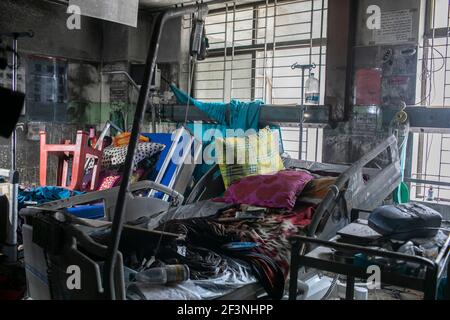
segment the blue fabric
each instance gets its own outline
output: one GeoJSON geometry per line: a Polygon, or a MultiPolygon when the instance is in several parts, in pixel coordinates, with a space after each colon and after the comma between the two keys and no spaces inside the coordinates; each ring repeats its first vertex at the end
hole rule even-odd
{"type": "MultiPolygon", "coordinates": [[[[202,142],[204,148],[215,141],[212,139],[204,139],[205,135],[203,133],[211,129],[220,130],[222,137],[226,137],[226,129],[241,129],[244,131],[251,129],[258,131],[259,127],[260,108],[264,101],[259,100],[251,102],[244,102],[237,100],[232,100],[229,104],[213,102],[201,102],[189,96],[183,91],[171,84],[171,88],[179,104],[185,105],[189,103],[205,113],[208,117],[217,122],[217,124],[202,124],[201,137],[195,137],[202,142]],[[226,118],[227,110],[230,112],[230,118],[228,123],[226,118]]],[[[198,179],[206,173],[212,165],[202,164],[196,167],[193,178],[198,179]]],[[[186,126],[194,133],[194,124],[191,123],[186,126]]]]}
{"type": "Polygon", "coordinates": [[[244,102],[237,100],[232,100],[229,104],[213,102],[201,102],[189,96],[183,91],[171,84],[171,88],[178,102],[183,105],[188,103],[196,107],[207,114],[211,119],[215,121],[220,125],[224,125],[226,129],[241,129],[245,131],[249,129],[259,130],[259,125],[260,107],[264,102],[260,100],[249,102],[244,102]],[[230,120],[227,124],[226,118],[227,108],[230,112],[230,120]]]}
{"type": "Polygon", "coordinates": [[[229,105],[230,107],[230,127],[233,129],[240,129],[244,130],[253,129],[257,131],[259,130],[259,121],[261,106],[264,103],[260,100],[255,101],[246,103],[238,100],[232,100],[229,105]]]}
{"type": "Polygon", "coordinates": [[[104,205],[102,204],[94,204],[90,205],[83,205],[72,207],[67,209],[67,212],[75,216],[80,218],[91,219],[99,219],[104,217],[104,205]]]}
{"type": "Polygon", "coordinates": [[[76,191],[72,191],[61,187],[50,186],[40,187],[24,190],[19,190],[18,201],[18,206],[20,210],[28,205],[24,203],[30,201],[37,202],[37,204],[40,204],[52,201],[64,199],[77,195],[82,194],[82,192],[76,191]]]}
{"type": "Polygon", "coordinates": [[[178,102],[183,105],[187,105],[189,100],[189,105],[193,105],[199,109],[204,112],[213,120],[225,126],[226,122],[226,103],[217,103],[201,102],[189,96],[183,91],[179,89],[173,85],[170,86],[178,102]]]}

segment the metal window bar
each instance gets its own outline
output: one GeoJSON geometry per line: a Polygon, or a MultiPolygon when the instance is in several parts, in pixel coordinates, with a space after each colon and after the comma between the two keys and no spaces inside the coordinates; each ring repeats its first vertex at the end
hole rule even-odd
{"type": "MultiPolygon", "coordinates": [[[[244,100],[263,99],[266,103],[293,104],[300,102],[301,76],[290,69],[291,64],[300,60],[306,63],[316,62],[317,67],[316,72],[322,91],[325,48],[324,37],[324,18],[327,8],[327,0],[296,0],[292,1],[274,0],[265,0],[253,5],[240,6],[233,2],[226,2],[222,11],[216,11],[208,16],[205,23],[207,36],[211,37],[210,42],[212,55],[204,61],[198,62],[195,74],[195,84],[193,93],[196,98],[206,101],[226,101],[232,98],[244,100]]],[[[283,127],[282,132],[286,143],[293,145],[284,149],[294,157],[298,157],[301,148],[301,158],[320,162],[321,156],[319,144],[322,128],[304,128],[302,145],[300,149],[298,127],[283,127]],[[293,146],[294,140],[298,147],[293,146]]]]}
{"type": "MultiPolygon", "coordinates": [[[[419,60],[426,72],[418,75],[418,81],[421,81],[422,87],[421,99],[429,107],[449,108],[450,96],[450,78],[448,74],[449,70],[449,45],[450,19],[450,6],[448,2],[432,0],[427,2],[429,17],[422,48],[423,56],[419,60]],[[445,25],[438,26],[437,15],[446,12],[446,18],[445,25]]],[[[450,155],[450,134],[442,133],[413,133],[414,152],[413,157],[415,159],[411,176],[411,194],[413,199],[425,201],[442,202],[450,202],[450,167],[449,163],[450,155]],[[434,191],[433,197],[428,196],[431,185],[434,191]]]]}

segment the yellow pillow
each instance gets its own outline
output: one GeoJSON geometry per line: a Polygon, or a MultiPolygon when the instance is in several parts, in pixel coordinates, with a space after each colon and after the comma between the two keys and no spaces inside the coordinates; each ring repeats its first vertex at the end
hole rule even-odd
{"type": "Polygon", "coordinates": [[[267,127],[257,133],[239,137],[215,138],[215,143],[216,161],[219,165],[226,189],[234,182],[244,177],[253,175],[273,173],[285,169],[279,151],[279,143],[270,129],[267,127]]]}

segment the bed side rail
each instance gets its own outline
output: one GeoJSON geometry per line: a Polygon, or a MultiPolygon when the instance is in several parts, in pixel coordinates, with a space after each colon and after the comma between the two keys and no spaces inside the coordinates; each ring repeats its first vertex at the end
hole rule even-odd
{"type": "MultiPolygon", "coordinates": [[[[114,187],[113,189],[98,191],[71,197],[66,199],[58,200],[42,204],[37,207],[44,209],[57,210],[74,206],[79,205],[103,201],[105,214],[106,218],[111,216],[115,207],[119,187],[114,187]]],[[[130,184],[127,201],[133,201],[134,197],[131,193],[136,191],[145,190],[154,190],[165,193],[167,195],[172,198],[175,206],[181,205],[185,199],[180,193],[165,186],[149,180],[145,180],[130,184]]],[[[162,200],[154,198],[156,200],[162,200]]]]}
{"type": "Polygon", "coordinates": [[[316,235],[319,225],[324,217],[326,220],[338,205],[339,198],[344,197],[346,205],[346,215],[354,208],[371,210],[379,206],[382,202],[399,184],[401,180],[400,163],[396,137],[391,136],[379,144],[368,153],[362,157],[349,168],[340,175],[335,184],[331,187],[323,201],[319,205],[315,213],[312,221],[308,229],[308,236],[312,236],[316,235]],[[364,181],[363,176],[363,170],[365,166],[380,155],[386,151],[388,155],[388,164],[376,174],[370,177],[369,181],[364,181]]]}

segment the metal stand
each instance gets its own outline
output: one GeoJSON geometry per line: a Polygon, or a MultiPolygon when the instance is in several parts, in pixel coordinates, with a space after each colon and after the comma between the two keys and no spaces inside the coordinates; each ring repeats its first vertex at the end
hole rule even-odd
{"type": "Polygon", "coordinates": [[[107,256],[104,267],[103,279],[105,292],[107,298],[114,300],[116,299],[115,293],[114,268],[118,253],[119,244],[123,228],[126,203],[126,197],[129,192],[129,180],[131,175],[134,156],[142,121],[143,120],[148,100],[148,96],[151,80],[155,71],[156,62],[162,30],[166,22],[171,19],[200,11],[207,12],[208,8],[204,3],[198,5],[188,6],[168,10],[160,13],[155,16],[155,22],[149,46],[144,73],[144,78],[139,92],[139,96],[134,117],[130,139],[123,171],[123,178],[120,185],[111,230],[111,239],[108,245],[107,252],[107,256]]]}
{"type": "MultiPolygon", "coordinates": [[[[18,215],[18,197],[19,175],[17,168],[17,138],[16,131],[14,128],[11,138],[11,168],[8,173],[11,185],[9,213],[7,231],[7,237],[4,249],[5,254],[9,263],[15,263],[17,260],[17,237],[18,215]]],[[[34,35],[32,31],[27,32],[0,33],[0,38],[1,36],[12,38],[12,90],[17,92],[18,51],[18,39],[22,37],[33,37],[34,35]]]]}
{"type": "MultiPolygon", "coordinates": [[[[450,254],[450,236],[448,236],[444,244],[440,250],[436,258],[432,260],[419,256],[409,255],[367,246],[349,244],[339,241],[341,237],[337,236],[328,241],[322,240],[317,238],[300,236],[294,236],[290,238],[292,244],[290,273],[291,275],[289,290],[289,300],[296,300],[297,294],[297,276],[299,266],[330,272],[347,276],[346,295],[346,300],[354,300],[355,278],[367,280],[370,275],[365,264],[354,264],[355,255],[360,254],[364,255],[368,259],[376,257],[389,259],[393,260],[392,266],[401,261],[417,265],[417,270],[421,268],[425,271],[423,275],[405,273],[392,267],[385,266],[381,268],[380,278],[382,283],[420,291],[424,292],[424,300],[435,300],[437,296],[437,292],[439,280],[445,276],[445,269],[449,275],[450,254]],[[345,252],[346,258],[340,259],[336,259],[335,255],[336,251],[345,252]],[[302,246],[315,247],[313,250],[307,253],[301,253],[302,246]]],[[[450,290],[448,286],[446,290],[450,290]]]]}
{"type": "Polygon", "coordinates": [[[6,257],[6,263],[10,263],[13,264],[17,262],[17,232],[18,210],[18,190],[19,176],[17,171],[10,170],[4,169],[0,169],[0,176],[5,177],[10,185],[9,192],[7,196],[9,201],[8,216],[6,228],[6,236],[5,243],[2,244],[2,252],[6,257]]]}
{"type": "Polygon", "coordinates": [[[310,70],[315,68],[316,66],[314,63],[312,64],[301,65],[297,63],[296,63],[291,66],[292,71],[293,70],[297,69],[301,69],[301,94],[300,109],[299,130],[299,159],[300,161],[302,157],[303,147],[303,126],[305,109],[304,100],[304,83],[305,71],[306,69],[310,71],[310,70]]]}

